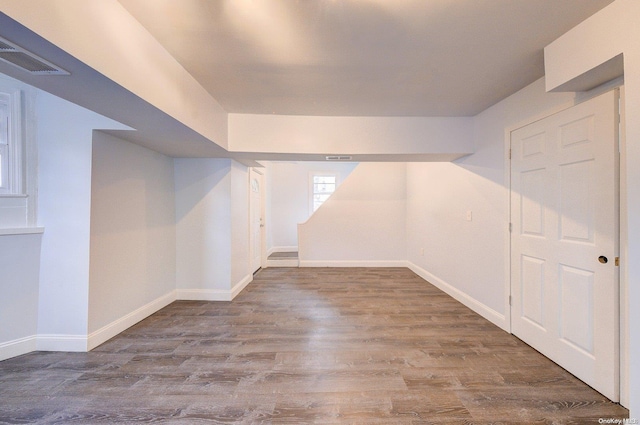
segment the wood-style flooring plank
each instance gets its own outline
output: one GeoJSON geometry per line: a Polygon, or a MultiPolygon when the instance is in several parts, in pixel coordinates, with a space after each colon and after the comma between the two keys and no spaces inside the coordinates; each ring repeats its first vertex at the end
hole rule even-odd
{"type": "Polygon", "coordinates": [[[406,269],[269,268],[258,272],[253,281],[233,302],[177,301],[88,353],[56,353],[38,352],[0,362],[0,424],[117,424],[121,423],[224,424],[536,424],[596,424],[600,418],[628,418],[627,410],[613,403],[516,338],[487,321],[406,269]]]}

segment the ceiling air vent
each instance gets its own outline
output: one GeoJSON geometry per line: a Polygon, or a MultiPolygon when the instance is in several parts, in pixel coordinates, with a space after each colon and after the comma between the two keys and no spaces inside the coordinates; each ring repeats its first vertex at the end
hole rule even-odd
{"type": "Polygon", "coordinates": [[[0,60],[15,66],[34,75],[69,75],[69,73],[63,69],[18,46],[11,42],[1,37],[0,38],[0,60]]]}
{"type": "Polygon", "coordinates": [[[336,155],[330,155],[332,156],[327,156],[325,157],[327,161],[348,161],[352,159],[352,156],[336,155]]]}

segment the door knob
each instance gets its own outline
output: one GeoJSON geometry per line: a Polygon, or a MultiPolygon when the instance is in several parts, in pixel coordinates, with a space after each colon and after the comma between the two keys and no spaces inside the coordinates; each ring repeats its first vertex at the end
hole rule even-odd
{"type": "Polygon", "coordinates": [[[603,264],[606,264],[608,262],[608,258],[605,256],[599,256],[598,259],[599,262],[603,264]]]}

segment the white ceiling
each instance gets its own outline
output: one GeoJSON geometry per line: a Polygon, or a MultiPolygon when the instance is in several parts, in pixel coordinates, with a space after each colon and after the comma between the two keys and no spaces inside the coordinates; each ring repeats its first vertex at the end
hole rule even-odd
{"type": "Polygon", "coordinates": [[[348,116],[473,116],[544,75],[542,48],[613,0],[118,0],[173,55],[229,113],[348,116]]]}

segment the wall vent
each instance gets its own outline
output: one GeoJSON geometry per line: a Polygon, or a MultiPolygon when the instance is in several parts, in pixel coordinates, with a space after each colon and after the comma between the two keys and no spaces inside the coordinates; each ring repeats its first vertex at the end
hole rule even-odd
{"type": "Polygon", "coordinates": [[[4,62],[8,63],[34,75],[70,75],[70,73],[59,67],[1,37],[0,38],[0,60],[4,62]]]}
{"type": "Polygon", "coordinates": [[[352,156],[336,155],[331,155],[325,157],[327,161],[348,161],[352,159],[352,156]]]}

